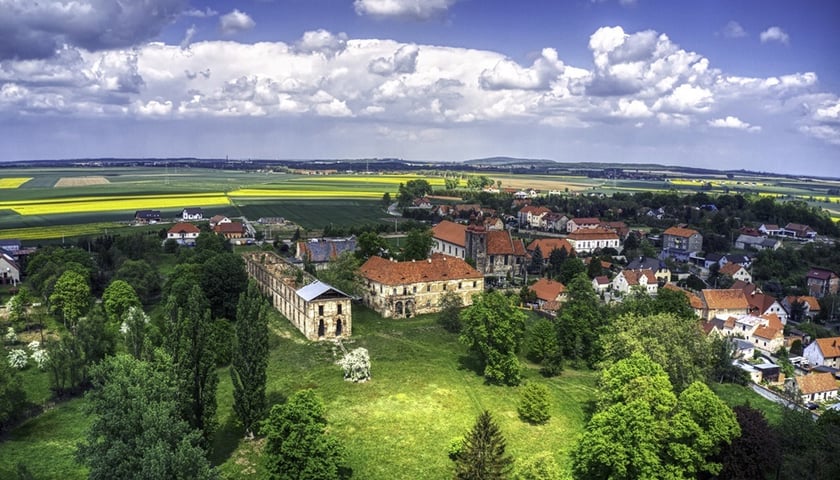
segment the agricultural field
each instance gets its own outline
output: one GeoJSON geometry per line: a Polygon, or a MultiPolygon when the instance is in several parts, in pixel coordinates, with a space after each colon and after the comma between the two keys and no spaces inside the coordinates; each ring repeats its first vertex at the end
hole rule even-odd
{"type": "Polygon", "coordinates": [[[0,180],[0,189],[16,189],[32,179],[31,177],[2,177],[0,180]]]}

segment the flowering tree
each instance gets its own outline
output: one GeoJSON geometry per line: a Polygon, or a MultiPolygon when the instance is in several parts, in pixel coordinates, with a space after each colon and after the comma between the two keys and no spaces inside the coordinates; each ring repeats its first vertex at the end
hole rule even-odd
{"type": "Polygon", "coordinates": [[[10,366],[16,369],[22,369],[26,367],[28,362],[28,357],[26,352],[22,349],[15,349],[10,351],[7,358],[10,366]]]}
{"type": "Polygon", "coordinates": [[[344,376],[345,380],[356,382],[363,382],[370,379],[370,360],[368,350],[364,348],[357,348],[348,353],[339,361],[339,365],[344,369],[344,376]]]}

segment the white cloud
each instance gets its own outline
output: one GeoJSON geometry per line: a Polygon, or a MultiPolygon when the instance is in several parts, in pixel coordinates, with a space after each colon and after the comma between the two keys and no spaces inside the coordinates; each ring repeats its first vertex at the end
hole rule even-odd
{"type": "Polygon", "coordinates": [[[747,33],[741,25],[736,21],[732,20],[727,23],[723,28],[722,33],[724,37],[731,38],[742,38],[747,36],[747,33]]]}
{"type": "Polygon", "coordinates": [[[403,74],[415,73],[417,60],[419,53],[419,48],[415,45],[403,45],[390,58],[380,57],[371,61],[367,68],[369,72],[385,76],[396,73],[403,74]]]}
{"type": "Polygon", "coordinates": [[[773,41],[777,41],[786,45],[789,43],[789,35],[783,30],[777,26],[771,26],[766,30],[760,33],[760,41],[763,43],[767,43],[773,41]]]}
{"type": "Polygon", "coordinates": [[[761,127],[752,125],[743,121],[737,117],[731,116],[727,116],[725,117],[707,121],[708,125],[715,128],[723,128],[743,130],[753,132],[757,132],[761,130],[761,127]]]}
{"type": "Polygon", "coordinates": [[[144,104],[138,101],[134,103],[134,108],[137,113],[142,116],[164,116],[168,115],[172,112],[173,104],[171,101],[167,101],[161,102],[156,100],[152,100],[144,104]]]}
{"type": "Polygon", "coordinates": [[[612,115],[627,118],[644,118],[652,116],[653,114],[644,102],[637,100],[630,100],[623,98],[618,101],[618,110],[613,112],[612,115]]]}
{"type": "Polygon", "coordinates": [[[183,12],[182,15],[190,17],[203,18],[218,16],[219,12],[209,7],[206,7],[205,10],[194,8],[189,9],[183,12]]]}
{"type": "Polygon", "coordinates": [[[499,61],[493,68],[482,71],[480,79],[480,86],[487,90],[516,89],[531,90],[544,90],[549,88],[552,81],[558,78],[565,70],[563,62],[559,60],[556,50],[546,47],[530,68],[524,68],[507,58],[499,61]]]}
{"type": "Polygon", "coordinates": [[[254,20],[247,14],[236,9],[231,12],[221,16],[219,25],[222,33],[226,35],[231,35],[252,29],[255,25],[254,20]]]}
{"type": "Polygon", "coordinates": [[[297,50],[304,53],[312,53],[319,52],[329,56],[334,55],[344,50],[346,46],[347,35],[342,32],[336,35],[323,29],[305,32],[302,37],[295,45],[297,50]]]}
{"type": "Polygon", "coordinates": [[[421,19],[422,20],[428,19],[446,12],[457,0],[354,0],[354,6],[355,10],[358,15],[367,15],[379,17],[397,17],[421,19]]]}
{"type": "Polygon", "coordinates": [[[191,25],[185,33],[184,39],[181,41],[180,46],[182,50],[186,50],[192,42],[193,38],[197,32],[197,29],[195,25],[191,25]]]}

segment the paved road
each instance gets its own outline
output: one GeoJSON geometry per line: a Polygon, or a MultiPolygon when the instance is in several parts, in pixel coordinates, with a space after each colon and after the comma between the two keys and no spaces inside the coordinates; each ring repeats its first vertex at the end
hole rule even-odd
{"type": "Polygon", "coordinates": [[[817,414],[799,405],[794,404],[772,391],[766,389],[756,384],[751,384],[752,390],[764,398],[788,408],[796,408],[811,413],[814,419],[818,418],[817,414]]]}

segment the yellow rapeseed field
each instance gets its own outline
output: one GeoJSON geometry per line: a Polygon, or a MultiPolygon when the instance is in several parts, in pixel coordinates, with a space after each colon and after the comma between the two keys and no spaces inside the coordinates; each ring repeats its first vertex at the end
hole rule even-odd
{"type": "Polygon", "coordinates": [[[230,201],[228,197],[221,193],[213,194],[190,194],[168,195],[133,196],[73,197],[66,198],[0,202],[0,209],[10,209],[21,215],[38,215],[84,213],[114,211],[127,211],[145,209],[179,208],[187,205],[196,206],[230,205],[230,201]]]}
{"type": "Polygon", "coordinates": [[[32,177],[12,177],[8,178],[0,178],[0,189],[14,189],[18,188],[25,183],[32,179],[32,177]]]}
{"type": "Polygon", "coordinates": [[[328,190],[294,190],[272,189],[241,189],[228,192],[228,196],[233,197],[281,198],[307,198],[311,199],[324,198],[362,198],[377,199],[382,197],[383,192],[379,191],[364,191],[360,190],[352,191],[328,190]]]}

